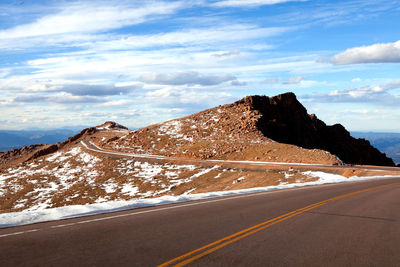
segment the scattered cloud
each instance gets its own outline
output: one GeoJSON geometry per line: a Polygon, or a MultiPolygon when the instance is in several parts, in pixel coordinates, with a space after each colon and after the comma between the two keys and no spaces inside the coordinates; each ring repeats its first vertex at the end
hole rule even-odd
{"type": "Polygon", "coordinates": [[[62,9],[59,13],[45,15],[31,23],[19,25],[11,28],[0,31],[0,40],[32,37],[52,35],[99,32],[119,28],[124,26],[142,23],[147,20],[152,16],[162,15],[174,13],[178,9],[182,7],[182,3],[178,2],[159,2],[142,3],[135,7],[124,5],[106,5],[97,3],[85,2],[78,2],[60,7],[62,9]]]}
{"type": "Polygon", "coordinates": [[[11,101],[16,104],[21,103],[26,103],[30,104],[35,103],[62,104],[85,103],[94,103],[103,102],[104,100],[100,98],[93,96],[78,96],[67,93],[61,92],[56,94],[50,95],[46,95],[28,94],[17,96],[11,101]]]}
{"type": "Polygon", "coordinates": [[[329,60],[332,64],[337,65],[361,64],[364,63],[400,63],[400,40],[392,43],[381,43],[368,46],[364,46],[351,48],[346,50],[345,51],[334,56],[329,60]]]}
{"type": "MultiPolygon", "coordinates": [[[[257,25],[245,24],[224,24],[207,27],[190,28],[185,30],[180,30],[154,34],[131,35],[124,35],[123,37],[105,38],[104,40],[82,43],[81,46],[87,47],[93,50],[98,51],[104,50],[106,51],[128,49],[134,49],[156,47],[160,48],[171,47],[191,47],[202,46],[203,49],[210,45],[214,49],[217,44],[227,46],[234,42],[247,41],[262,38],[267,38],[281,34],[292,29],[288,27],[261,27],[257,25]]],[[[228,52],[222,53],[222,56],[230,56],[240,54],[240,49],[235,49],[228,52]]]]}
{"type": "Polygon", "coordinates": [[[351,88],[343,90],[333,90],[328,93],[324,94],[316,94],[300,95],[301,98],[315,101],[325,103],[368,103],[376,105],[385,106],[393,106],[398,107],[398,103],[400,103],[400,95],[391,93],[391,90],[400,88],[400,81],[394,81],[384,85],[366,86],[358,88],[351,88]]]}
{"type": "Polygon", "coordinates": [[[294,85],[307,82],[314,82],[312,81],[306,81],[303,76],[297,76],[293,77],[290,77],[286,79],[272,78],[268,78],[264,80],[264,83],[271,84],[275,84],[290,85],[294,85]]]}
{"type": "Polygon", "coordinates": [[[268,78],[264,80],[264,83],[271,84],[275,84],[279,83],[279,79],[277,78],[268,78]]]}
{"type": "Polygon", "coordinates": [[[282,3],[293,2],[304,2],[308,0],[221,0],[223,1],[218,1],[212,4],[212,6],[219,7],[255,7],[265,5],[273,5],[282,3]]]}
{"type": "Polygon", "coordinates": [[[243,82],[236,80],[234,80],[229,83],[233,86],[246,86],[247,84],[247,82],[243,82]]]}
{"type": "Polygon", "coordinates": [[[83,84],[72,83],[69,81],[58,81],[34,79],[33,77],[25,76],[24,77],[18,76],[16,77],[12,77],[8,79],[0,79],[0,91],[13,91],[14,94],[23,92],[41,94],[59,92],[70,93],[68,94],[79,96],[102,96],[125,95],[136,89],[141,89],[144,84],[137,82],[124,85],[123,83],[118,85],[106,84],[83,84]]]}
{"type": "Polygon", "coordinates": [[[227,57],[231,56],[238,55],[240,54],[240,50],[238,49],[234,49],[234,50],[226,52],[222,52],[213,54],[213,56],[218,57],[227,57]]]}
{"type": "Polygon", "coordinates": [[[302,76],[297,76],[295,77],[291,77],[287,79],[287,80],[282,83],[284,84],[297,84],[301,83],[304,79],[304,77],[302,76]]]}
{"type": "Polygon", "coordinates": [[[149,103],[154,106],[165,108],[180,108],[185,110],[187,114],[203,109],[212,107],[218,105],[232,102],[238,99],[234,98],[230,93],[222,91],[211,91],[203,90],[201,91],[194,89],[171,87],[166,87],[164,88],[146,93],[144,102],[149,103]]]}
{"type": "Polygon", "coordinates": [[[400,89],[400,80],[398,81],[394,81],[383,86],[382,85],[383,90],[385,90],[400,89]]]}
{"type": "Polygon", "coordinates": [[[116,100],[108,101],[104,103],[97,105],[100,107],[119,107],[128,106],[132,105],[136,103],[136,101],[127,99],[119,99],[121,100],[116,100]]]}
{"type": "Polygon", "coordinates": [[[208,86],[217,85],[226,82],[230,81],[234,81],[237,79],[235,76],[227,74],[211,75],[202,75],[197,72],[193,71],[189,71],[185,72],[165,73],[152,73],[144,74],[138,78],[139,80],[145,83],[151,84],[174,85],[195,85],[208,86]]]}
{"type": "Polygon", "coordinates": [[[61,91],[69,93],[72,95],[81,96],[105,96],[120,95],[127,94],[136,88],[140,88],[142,87],[130,86],[118,86],[118,87],[114,85],[96,85],[76,84],[72,84],[70,85],[64,85],[60,87],[59,87],[58,91],[61,91]]]}

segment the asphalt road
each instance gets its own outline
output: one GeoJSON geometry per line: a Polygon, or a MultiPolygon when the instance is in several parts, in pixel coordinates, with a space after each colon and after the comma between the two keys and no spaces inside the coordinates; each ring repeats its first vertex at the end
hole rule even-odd
{"type": "Polygon", "coordinates": [[[140,209],[16,227],[0,229],[0,266],[156,266],[170,261],[170,265],[187,263],[191,266],[400,266],[400,178],[383,179],[291,189],[225,198],[140,209]]]}

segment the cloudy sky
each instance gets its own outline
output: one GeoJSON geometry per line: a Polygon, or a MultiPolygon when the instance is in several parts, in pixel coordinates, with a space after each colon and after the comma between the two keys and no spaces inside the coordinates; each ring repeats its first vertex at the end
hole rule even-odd
{"type": "Polygon", "coordinates": [[[67,126],[92,126],[111,120],[135,128],[191,114],[214,106],[233,102],[247,95],[261,94],[270,96],[290,91],[295,93],[310,113],[314,113],[328,124],[341,123],[348,129],[354,131],[400,131],[400,0],[348,0],[344,1],[312,0],[248,0],[122,1],[11,0],[0,2],[0,129],[57,128],[67,126]]]}

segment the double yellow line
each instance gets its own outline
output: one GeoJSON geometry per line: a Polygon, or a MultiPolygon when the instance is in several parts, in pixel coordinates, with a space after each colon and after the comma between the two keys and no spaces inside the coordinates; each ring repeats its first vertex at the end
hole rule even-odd
{"type": "Polygon", "coordinates": [[[282,215],[266,221],[223,238],[180,256],[175,258],[158,266],[163,267],[172,265],[177,266],[183,266],[188,264],[213,252],[239,240],[256,233],[271,226],[300,214],[328,203],[334,201],[354,195],[373,190],[400,184],[400,183],[396,182],[391,184],[382,185],[369,188],[341,195],[319,202],[315,203],[288,213],[282,215]]]}

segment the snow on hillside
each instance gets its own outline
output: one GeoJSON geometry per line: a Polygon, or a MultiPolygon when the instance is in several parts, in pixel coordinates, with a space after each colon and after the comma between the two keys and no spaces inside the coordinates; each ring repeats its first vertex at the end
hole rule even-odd
{"type": "Polygon", "coordinates": [[[134,198],[142,198],[155,197],[169,192],[181,184],[186,184],[202,176],[217,168],[211,167],[196,167],[192,165],[180,165],[142,162],[124,158],[112,160],[98,157],[87,152],[82,147],[78,146],[66,151],[60,151],[46,157],[27,164],[0,171],[0,212],[27,210],[39,210],[47,208],[78,204],[87,204],[100,203],[106,201],[126,200],[134,198]]]}

